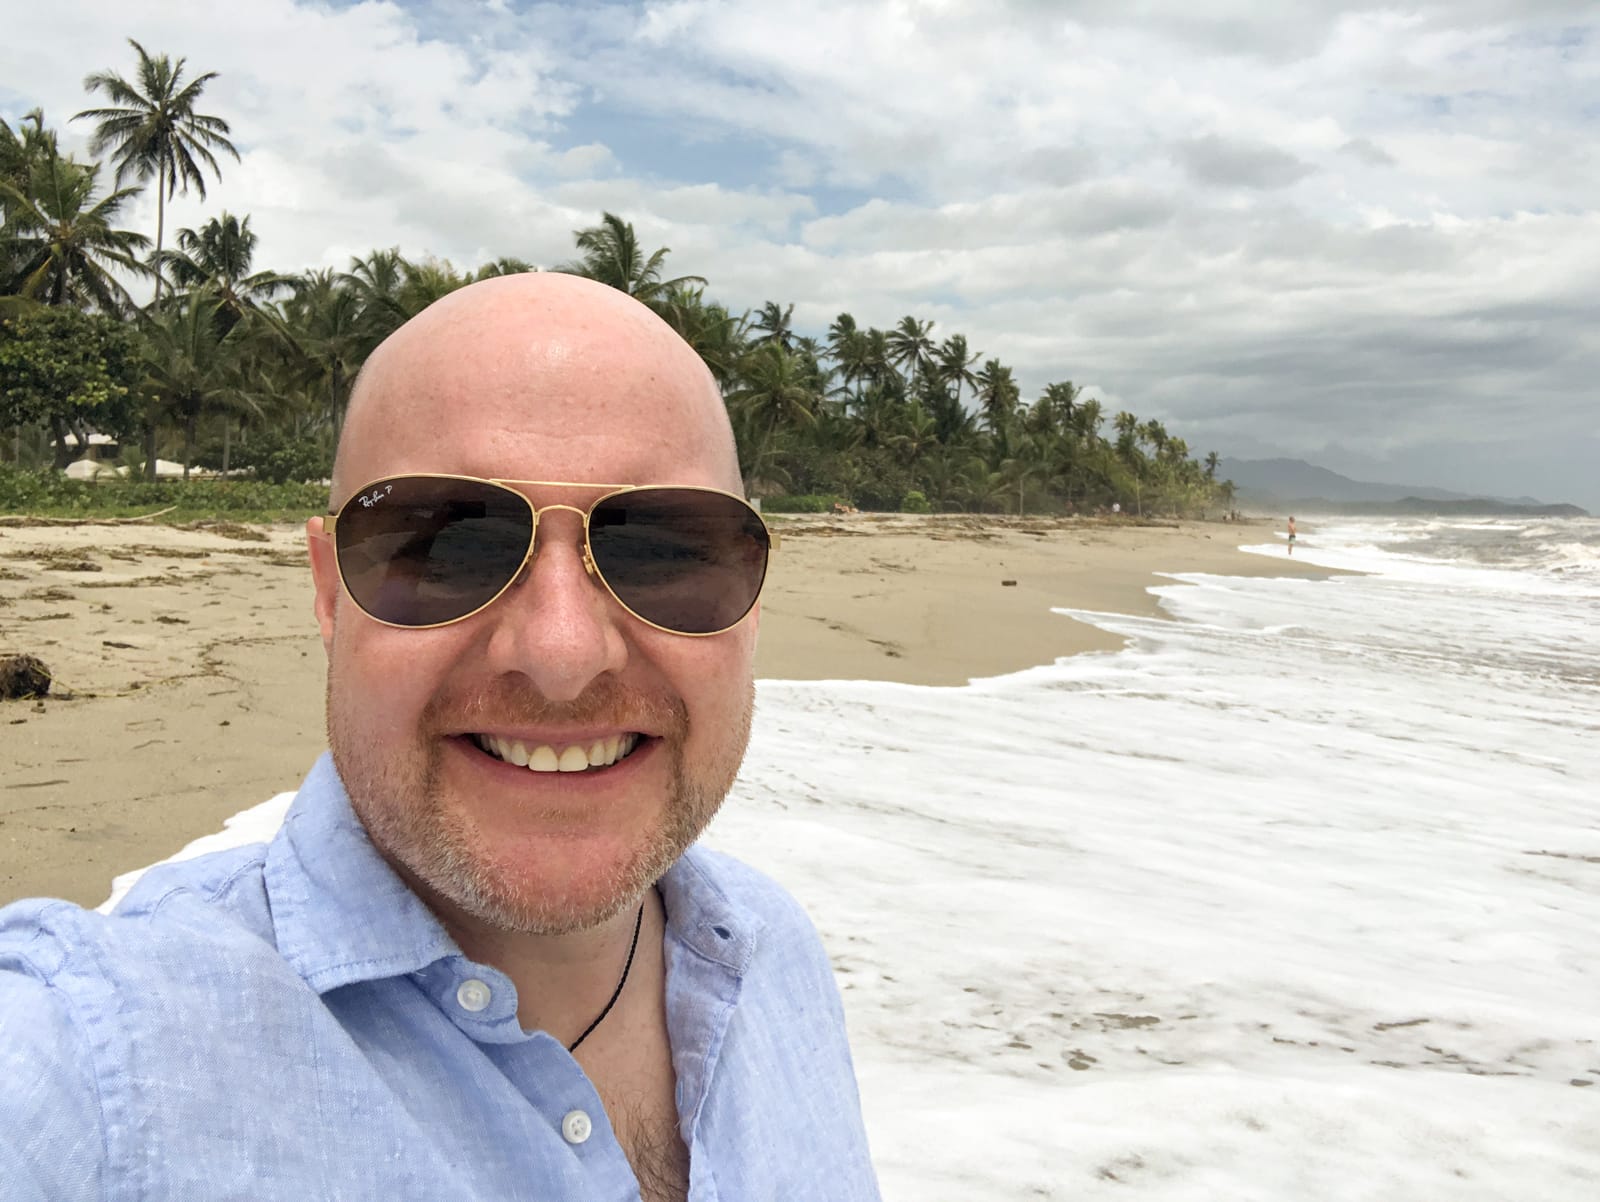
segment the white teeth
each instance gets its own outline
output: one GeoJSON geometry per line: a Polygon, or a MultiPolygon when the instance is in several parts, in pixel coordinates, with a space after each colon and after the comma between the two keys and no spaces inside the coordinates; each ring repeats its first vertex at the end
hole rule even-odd
{"type": "Polygon", "coordinates": [[[486,735],[477,737],[478,746],[503,761],[537,772],[580,772],[592,767],[608,766],[627,756],[636,748],[640,737],[636,734],[625,734],[596,740],[586,745],[578,744],[568,745],[558,750],[553,745],[537,745],[530,748],[525,742],[486,735]]]}

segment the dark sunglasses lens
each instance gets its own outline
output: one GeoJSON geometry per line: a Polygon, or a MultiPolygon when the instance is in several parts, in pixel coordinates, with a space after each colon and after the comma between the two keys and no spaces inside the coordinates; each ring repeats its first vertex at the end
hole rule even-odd
{"type": "Polygon", "coordinates": [[[483,482],[421,477],[398,477],[369,485],[340,511],[335,531],[338,561],[347,590],[360,607],[377,620],[401,626],[431,626],[463,617],[488,603],[515,577],[526,557],[532,529],[531,508],[517,492],[483,482]]]}
{"type": "Polygon", "coordinates": [[[645,621],[682,634],[710,634],[729,629],[743,618],[759,597],[767,566],[770,537],[756,512],[736,497],[688,488],[646,488],[605,498],[592,510],[589,523],[590,548],[597,570],[621,602],[645,621]]]}

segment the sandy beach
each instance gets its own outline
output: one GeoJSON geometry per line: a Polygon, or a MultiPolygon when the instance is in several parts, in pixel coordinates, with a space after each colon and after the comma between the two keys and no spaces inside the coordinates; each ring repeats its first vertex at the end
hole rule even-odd
{"type": "MultiPolygon", "coordinates": [[[[323,653],[313,623],[302,532],[294,526],[176,528],[150,524],[48,524],[11,519],[0,525],[0,655],[36,654],[55,676],[49,699],[0,702],[0,904],[25,896],[56,896],[98,905],[118,872],[160,859],[267,796],[294,788],[323,745],[323,653]]],[[[1015,671],[1069,654],[1116,649],[1119,638],[1052,612],[1054,606],[1156,615],[1156,573],[1203,572],[1233,575],[1326,575],[1291,559],[1242,554],[1237,546],[1271,540],[1268,523],[1116,523],[1074,520],[850,515],[773,520],[782,538],[763,605],[758,674],[767,679],[880,679],[941,687],[1015,671]]]]}

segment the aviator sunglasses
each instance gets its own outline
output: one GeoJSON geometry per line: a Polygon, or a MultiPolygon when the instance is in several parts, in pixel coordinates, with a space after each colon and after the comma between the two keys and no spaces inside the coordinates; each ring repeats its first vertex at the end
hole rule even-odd
{"type": "Polygon", "coordinates": [[[437,474],[408,474],[381,478],[365,485],[323,521],[323,534],[332,539],[343,588],[359,608],[381,624],[410,628],[437,627],[464,620],[492,603],[517,581],[532,556],[539,515],[556,508],[580,514],[584,528],[584,564],[625,610],[652,627],[676,634],[707,637],[733,628],[751,611],[761,593],[770,551],[778,543],[754,508],[738,496],[712,488],[671,485],[605,485],[493,479],[437,474]],[[607,490],[585,509],[561,503],[538,507],[512,485],[607,490]]]}

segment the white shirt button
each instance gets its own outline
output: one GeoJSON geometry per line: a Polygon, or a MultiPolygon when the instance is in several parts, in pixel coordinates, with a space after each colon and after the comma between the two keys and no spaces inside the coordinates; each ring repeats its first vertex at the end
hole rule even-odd
{"type": "Polygon", "coordinates": [[[562,1120],[562,1134],[567,1142],[574,1145],[582,1144],[590,1137],[593,1127],[590,1117],[584,1111],[575,1109],[567,1113],[562,1120]]]}
{"type": "Polygon", "coordinates": [[[481,980],[470,977],[459,985],[456,994],[457,1002],[464,1010],[475,1013],[483,1010],[489,1006],[492,996],[489,986],[481,980]]]}

